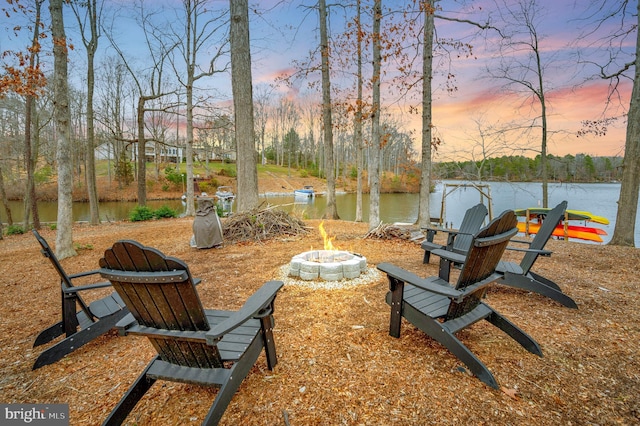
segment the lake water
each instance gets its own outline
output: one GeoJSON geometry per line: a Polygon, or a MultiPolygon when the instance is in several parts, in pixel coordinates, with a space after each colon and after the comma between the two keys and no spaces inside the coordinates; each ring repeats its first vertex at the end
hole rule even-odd
{"type": "MultiPolygon", "coordinates": [[[[610,220],[610,225],[589,224],[605,230],[609,235],[602,237],[605,243],[610,240],[615,224],[620,187],[620,183],[570,184],[554,184],[549,184],[549,207],[553,207],[562,201],[567,200],[569,209],[588,211],[598,216],[603,216],[610,220]]],[[[444,204],[443,223],[448,226],[458,227],[467,209],[482,201],[480,192],[472,187],[461,187],[457,188],[445,185],[459,185],[463,183],[459,181],[445,181],[438,184],[434,193],[430,194],[430,209],[432,218],[439,218],[444,204]],[[443,204],[443,193],[446,189],[447,195],[443,204]]],[[[488,189],[483,187],[484,193],[489,193],[492,199],[492,210],[494,218],[506,209],[520,209],[541,206],[542,188],[540,183],[519,183],[491,182],[488,189]]],[[[380,194],[380,218],[384,223],[403,222],[414,223],[418,216],[418,194],[380,194]]],[[[323,196],[311,200],[299,202],[292,197],[275,197],[265,197],[270,204],[281,205],[288,211],[296,210],[306,218],[321,218],[327,202],[323,196]]],[[[336,198],[337,209],[341,220],[355,220],[356,194],[338,194],[336,198]]],[[[368,222],[368,194],[363,194],[363,221],[368,222]]],[[[635,240],[636,246],[640,246],[640,221],[636,217],[635,240]]]]}
{"type": "MultiPolygon", "coordinates": [[[[604,229],[609,235],[603,237],[604,242],[608,242],[614,229],[620,188],[620,183],[586,184],[554,184],[549,184],[549,206],[552,207],[564,200],[568,201],[569,209],[584,210],[609,219],[610,225],[592,225],[604,229]]],[[[449,226],[455,227],[459,226],[466,209],[481,201],[479,191],[470,187],[462,187],[455,189],[445,184],[462,184],[458,181],[445,181],[438,184],[435,192],[430,195],[431,217],[440,217],[443,200],[443,191],[447,191],[444,206],[443,222],[449,226]]],[[[541,206],[541,183],[516,183],[490,182],[489,189],[492,200],[493,217],[506,209],[517,209],[541,206]]],[[[386,223],[402,222],[415,223],[418,215],[418,194],[380,194],[380,219],[386,223]]],[[[262,196],[261,200],[289,212],[295,211],[300,217],[308,219],[318,219],[323,216],[326,206],[326,198],[322,196],[306,199],[294,198],[293,194],[282,196],[262,196]]],[[[105,202],[100,204],[101,220],[108,221],[127,219],[130,212],[136,206],[136,202],[105,202]]],[[[339,217],[344,220],[355,220],[356,194],[336,194],[336,201],[339,217]]],[[[57,202],[38,202],[41,222],[55,222],[57,214],[57,202]]],[[[88,221],[90,216],[88,203],[74,203],[73,209],[74,221],[88,221]]],[[[148,206],[154,209],[166,204],[181,214],[185,211],[181,200],[165,200],[163,201],[149,201],[148,206]]],[[[14,222],[19,223],[22,219],[22,202],[10,202],[14,222]]],[[[363,220],[368,223],[368,194],[363,194],[363,220]]],[[[640,223],[636,217],[636,246],[640,246],[640,223]]],[[[5,211],[0,211],[0,218],[6,223],[5,211]]]]}

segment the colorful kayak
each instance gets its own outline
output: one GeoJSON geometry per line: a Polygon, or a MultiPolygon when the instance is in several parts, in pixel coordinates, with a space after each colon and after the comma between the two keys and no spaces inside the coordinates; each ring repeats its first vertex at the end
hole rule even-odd
{"type": "MultiPolygon", "coordinates": [[[[566,210],[568,220],[577,220],[590,221],[596,223],[608,225],[610,221],[606,218],[601,216],[594,215],[587,211],[570,210],[566,210]]],[[[516,216],[520,216],[524,217],[528,209],[529,212],[529,217],[532,218],[539,216],[545,216],[552,208],[532,207],[534,208],[524,209],[518,209],[514,211],[516,216]]]]}
{"type": "MultiPolygon", "coordinates": [[[[581,226],[571,225],[567,225],[566,236],[565,233],[564,224],[559,224],[554,230],[552,234],[554,236],[564,238],[565,236],[569,238],[586,240],[596,242],[603,242],[601,235],[607,235],[606,231],[598,228],[581,226]]],[[[529,222],[528,234],[536,234],[541,226],[539,223],[529,222]]],[[[519,232],[524,233],[526,232],[526,222],[518,222],[517,226],[519,232]]]]}

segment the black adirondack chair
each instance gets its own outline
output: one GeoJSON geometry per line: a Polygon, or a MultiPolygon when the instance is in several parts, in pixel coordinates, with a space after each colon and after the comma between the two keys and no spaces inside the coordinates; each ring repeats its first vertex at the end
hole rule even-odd
{"type": "Polygon", "coordinates": [[[460,226],[459,230],[441,230],[427,229],[427,239],[421,243],[421,247],[424,251],[423,263],[429,263],[431,252],[438,249],[446,249],[461,254],[465,254],[469,249],[472,239],[472,235],[480,229],[488,213],[486,206],[480,202],[466,211],[460,226]],[[447,244],[444,246],[433,242],[434,236],[437,231],[448,232],[447,244]]]}
{"type": "MultiPolygon", "coordinates": [[[[483,363],[456,337],[455,333],[479,321],[484,319],[502,330],[531,353],[542,356],[540,346],[523,331],[488,305],[482,301],[488,286],[501,276],[495,269],[511,237],[517,233],[516,218],[513,212],[508,209],[473,236],[470,248],[464,258],[459,276],[455,287],[441,277],[422,278],[410,272],[388,263],[379,264],[377,268],[387,274],[391,290],[387,293],[386,302],[391,306],[390,335],[400,337],[402,317],[443,345],[463,362],[477,378],[493,388],[498,388],[498,384],[493,375],[483,363]]],[[[442,259],[454,253],[440,249],[435,251],[442,259]]]]}
{"type": "Polygon", "coordinates": [[[577,308],[575,301],[563,292],[556,283],[530,270],[540,256],[548,256],[552,253],[544,249],[554,230],[564,217],[568,201],[563,201],[551,210],[546,216],[538,232],[530,243],[525,241],[512,240],[512,242],[523,242],[529,244],[528,248],[523,249],[507,247],[511,250],[519,250],[525,253],[519,264],[512,262],[500,261],[496,270],[503,275],[496,283],[537,293],[550,298],[570,308],[577,308]]]}
{"type": "Polygon", "coordinates": [[[92,284],[78,285],[79,281],[99,273],[99,269],[73,274],[67,274],[47,242],[34,228],[32,232],[42,248],[41,251],[44,256],[49,259],[60,278],[61,290],[61,320],[40,332],[34,341],[34,347],[48,343],[64,334],[65,338],[43,351],[36,360],[33,366],[34,370],[57,361],[66,355],[115,327],[116,323],[128,313],[123,302],[117,293],[113,292],[109,295],[89,303],[84,300],[81,293],[112,286],[109,282],[104,282],[92,284]]]}
{"type": "Polygon", "coordinates": [[[103,425],[120,425],[157,379],[220,387],[203,425],[214,425],[218,423],[236,391],[264,348],[268,368],[273,369],[277,362],[273,332],[274,300],[283,283],[279,281],[268,281],[250,297],[239,311],[204,310],[187,265],[179,259],[166,256],[159,251],[132,241],[119,241],[106,251],[100,262],[102,277],[109,279],[133,315],[121,321],[122,333],[147,336],[159,354],[147,366],[105,421],[103,425]]]}

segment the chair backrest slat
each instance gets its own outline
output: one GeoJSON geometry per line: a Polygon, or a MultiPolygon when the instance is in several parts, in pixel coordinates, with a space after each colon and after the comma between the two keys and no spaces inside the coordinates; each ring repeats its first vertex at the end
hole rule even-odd
{"type": "MultiPolygon", "coordinates": [[[[106,250],[104,256],[99,262],[104,276],[110,279],[115,290],[119,293],[138,323],[147,327],[169,330],[190,331],[208,331],[210,327],[190,273],[185,263],[176,258],[168,257],[155,249],[143,246],[134,241],[117,241],[112,248],[106,250]],[[180,274],[166,271],[186,271],[182,279],[180,274]]],[[[148,335],[150,340],[163,359],[179,365],[203,367],[219,367],[221,363],[219,353],[216,347],[180,339],[155,338],[148,335]]]]}
{"type": "MultiPolygon", "coordinates": [[[[462,289],[479,282],[491,276],[495,271],[497,265],[504,252],[509,241],[517,232],[517,219],[513,211],[507,210],[474,235],[472,242],[456,284],[456,289],[462,289]]],[[[467,296],[461,301],[451,303],[447,316],[449,318],[454,318],[462,315],[474,308],[479,304],[486,291],[485,285],[473,293],[467,296]]]]}
{"type": "MultiPolygon", "coordinates": [[[[543,250],[546,244],[551,237],[555,229],[564,217],[565,211],[567,207],[567,201],[563,201],[547,213],[537,233],[531,243],[530,248],[533,250],[543,250]]],[[[527,252],[522,259],[520,265],[523,270],[524,274],[528,273],[531,268],[537,259],[540,253],[532,252],[527,252]]]]}
{"type": "Polygon", "coordinates": [[[454,252],[462,253],[466,253],[472,244],[473,236],[481,227],[488,213],[486,206],[480,202],[466,211],[460,226],[459,232],[454,241],[452,248],[454,252]]]}

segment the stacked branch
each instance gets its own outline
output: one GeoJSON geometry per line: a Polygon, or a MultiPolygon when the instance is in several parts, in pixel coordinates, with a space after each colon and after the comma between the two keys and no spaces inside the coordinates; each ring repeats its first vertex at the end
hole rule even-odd
{"type": "MultiPolygon", "coordinates": [[[[416,232],[404,226],[402,226],[391,224],[380,223],[379,225],[369,231],[364,238],[381,239],[385,240],[394,239],[416,240],[416,232]]],[[[420,233],[419,238],[424,239],[424,235],[420,233]]]]}
{"type": "Polygon", "coordinates": [[[308,233],[308,230],[302,221],[281,210],[278,210],[273,207],[268,207],[262,210],[258,207],[250,211],[235,214],[228,218],[223,223],[223,235],[226,242],[234,243],[248,241],[259,241],[286,236],[296,236],[308,233]]]}

